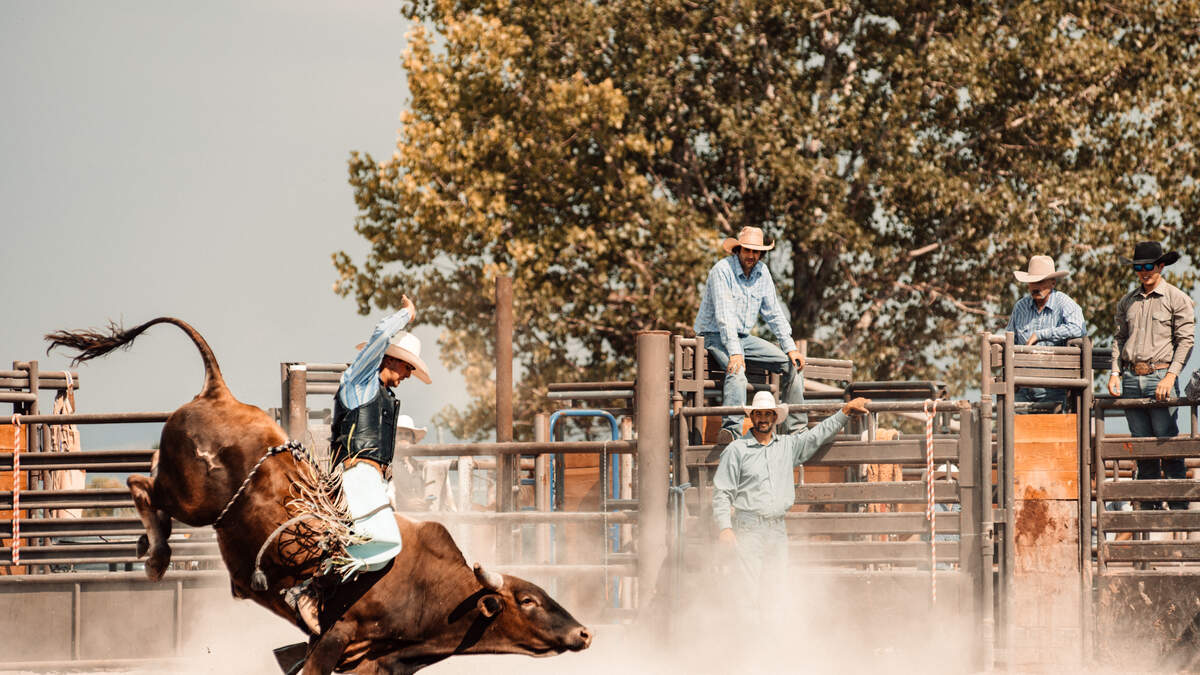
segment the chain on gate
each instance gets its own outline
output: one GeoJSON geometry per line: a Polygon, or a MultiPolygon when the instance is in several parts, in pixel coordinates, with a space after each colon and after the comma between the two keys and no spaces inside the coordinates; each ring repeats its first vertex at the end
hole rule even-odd
{"type": "Polygon", "coordinates": [[[20,491],[21,487],[20,468],[20,444],[21,440],[20,425],[20,414],[14,414],[10,420],[13,427],[13,500],[12,525],[13,530],[12,551],[12,562],[14,566],[20,564],[20,491]]]}
{"type": "Polygon", "coordinates": [[[936,605],[937,596],[936,577],[937,558],[936,553],[936,525],[934,456],[933,425],[938,400],[926,399],[923,408],[926,419],[925,430],[926,454],[926,517],[929,523],[930,563],[930,594],[931,604],[936,605]]]}

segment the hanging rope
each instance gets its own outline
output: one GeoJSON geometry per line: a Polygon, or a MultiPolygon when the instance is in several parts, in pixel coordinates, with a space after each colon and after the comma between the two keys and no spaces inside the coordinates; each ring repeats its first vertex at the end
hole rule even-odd
{"type": "Polygon", "coordinates": [[[20,565],[20,491],[21,487],[20,450],[21,435],[20,430],[20,414],[14,414],[10,420],[13,427],[13,500],[12,525],[13,529],[12,552],[13,565],[20,565]]]}
{"type": "Polygon", "coordinates": [[[925,431],[926,451],[926,492],[927,499],[926,517],[929,523],[930,563],[930,582],[931,604],[936,605],[937,594],[936,589],[936,526],[934,458],[933,425],[936,409],[937,400],[926,399],[923,408],[926,419],[925,431]]]}

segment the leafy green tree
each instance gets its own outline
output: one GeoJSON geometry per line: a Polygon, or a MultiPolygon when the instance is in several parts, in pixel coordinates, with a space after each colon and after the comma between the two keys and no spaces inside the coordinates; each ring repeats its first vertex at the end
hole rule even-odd
{"type": "MultiPolygon", "coordinates": [[[[976,330],[1002,328],[1009,307],[1024,291],[1008,272],[1039,252],[1053,255],[1074,274],[1062,287],[1081,303],[1096,337],[1111,335],[1111,308],[1132,279],[1115,261],[1139,239],[1161,239],[1195,258],[1200,246],[1200,188],[1197,184],[1199,2],[825,3],[761,1],[543,2],[412,0],[404,9],[414,23],[404,60],[411,96],[392,158],[382,161],[354,152],[349,174],[360,213],[355,229],[372,244],[365,261],[335,253],[339,293],[355,296],[360,308],[397,306],[401,291],[417,296],[424,321],[444,327],[443,358],[463,365],[475,403],[466,411],[448,413],[457,435],[483,435],[492,425],[491,287],[496,274],[513,274],[520,381],[517,417],[528,413],[548,381],[629,377],[636,330],[689,330],[706,270],[718,258],[718,242],[744,225],[762,226],[781,243],[768,259],[800,337],[811,338],[811,353],[855,359],[859,380],[940,377],[960,387],[976,380],[976,330]]],[[[1171,278],[1188,288],[1193,277],[1171,278]]]]}

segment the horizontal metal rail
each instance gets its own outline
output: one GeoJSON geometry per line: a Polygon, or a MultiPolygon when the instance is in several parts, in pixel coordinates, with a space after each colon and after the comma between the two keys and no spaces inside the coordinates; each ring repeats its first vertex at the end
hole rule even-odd
{"type": "Polygon", "coordinates": [[[1106,461],[1163,458],[1196,457],[1200,456],[1200,437],[1181,436],[1160,438],[1152,437],[1106,437],[1099,444],[1100,457],[1106,461]]]}
{"type": "MultiPolygon", "coordinates": [[[[821,542],[805,541],[789,543],[790,557],[796,561],[809,564],[891,564],[917,566],[922,565],[929,566],[929,543],[922,541],[892,542],[821,542]]],[[[938,562],[955,563],[959,562],[959,541],[937,541],[938,562]]]]}
{"type": "MultiPolygon", "coordinates": [[[[925,482],[911,481],[898,482],[830,483],[814,483],[797,485],[795,504],[922,503],[927,502],[925,482]]],[[[958,483],[946,481],[934,481],[934,500],[939,503],[954,503],[958,501],[958,483]]]]}
{"type": "Polygon", "coordinates": [[[1200,481],[1180,479],[1157,479],[1155,480],[1141,480],[1105,482],[1102,494],[1105,501],[1200,501],[1200,481]]]}
{"type": "Polygon", "coordinates": [[[614,524],[637,523],[638,511],[624,510],[607,512],[531,511],[503,512],[399,512],[403,516],[414,520],[474,524],[487,524],[505,522],[516,524],[555,523],[579,523],[614,524]]]}
{"type": "Polygon", "coordinates": [[[132,413],[101,413],[67,414],[58,415],[54,414],[20,415],[19,420],[21,424],[48,424],[52,425],[75,424],[148,423],[165,422],[173,412],[134,412],[132,413]]]}
{"type": "MultiPolygon", "coordinates": [[[[896,401],[894,402],[873,402],[867,405],[868,412],[924,412],[924,401],[896,401]]],[[[686,417],[707,416],[719,416],[731,414],[744,414],[744,408],[737,406],[711,406],[689,407],[684,406],[679,413],[686,417]]],[[[823,412],[832,413],[841,409],[844,404],[818,403],[804,404],[787,405],[789,412],[823,412]]],[[[970,401],[935,401],[930,407],[937,412],[962,412],[970,409],[970,401]]]]}
{"type": "MultiPolygon", "coordinates": [[[[134,507],[131,493],[126,489],[89,489],[87,490],[49,490],[23,491],[21,495],[21,507],[31,509],[45,508],[49,509],[86,508],[96,507],[109,508],[134,507]]],[[[0,510],[11,510],[13,502],[13,493],[10,491],[0,492],[0,510]]]]}
{"type": "MultiPolygon", "coordinates": [[[[58,518],[22,518],[21,523],[21,537],[37,537],[136,536],[145,532],[145,527],[137,517],[109,517],[58,518]]],[[[194,537],[208,526],[194,528],[177,522],[173,525],[173,534],[190,534],[194,537]]],[[[10,520],[0,520],[0,537],[10,538],[13,534],[10,520]]]]}
{"type": "Polygon", "coordinates": [[[440,444],[423,444],[396,448],[396,455],[417,457],[430,456],[529,455],[548,454],[577,454],[590,453],[631,454],[637,451],[636,441],[581,441],[559,442],[535,442],[478,443],[440,444]]]}
{"type": "Polygon", "coordinates": [[[1148,510],[1144,511],[1106,511],[1103,515],[1105,532],[1138,531],[1163,532],[1170,531],[1200,531],[1200,511],[1178,510],[1148,510]]]}
{"type": "Polygon", "coordinates": [[[1097,396],[1095,402],[1095,407],[1099,409],[1126,409],[1200,406],[1200,402],[1195,401],[1185,398],[1175,398],[1160,400],[1149,398],[1104,398],[1097,396]]]}
{"type": "MultiPolygon", "coordinates": [[[[22,470],[101,470],[111,472],[148,471],[155,450],[138,450],[104,450],[98,451],[21,453],[22,470]]],[[[0,456],[0,471],[11,471],[13,466],[13,452],[2,452],[0,456]]]]}

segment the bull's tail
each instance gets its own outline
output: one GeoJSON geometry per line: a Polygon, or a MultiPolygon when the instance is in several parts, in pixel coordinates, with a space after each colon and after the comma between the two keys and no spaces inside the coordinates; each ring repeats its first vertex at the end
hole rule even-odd
{"type": "Polygon", "coordinates": [[[200,396],[210,395],[227,389],[215,356],[204,338],[189,324],[173,317],[158,317],[125,331],[119,324],[110,321],[107,332],[98,330],[59,331],[47,334],[44,338],[51,343],[47,350],[47,354],[56,347],[64,347],[78,352],[72,360],[72,365],[102,356],[120,347],[128,348],[134,340],[149,328],[157,324],[166,323],[175,325],[184,331],[192,340],[200,352],[205,368],[205,384],[200,396]]]}

